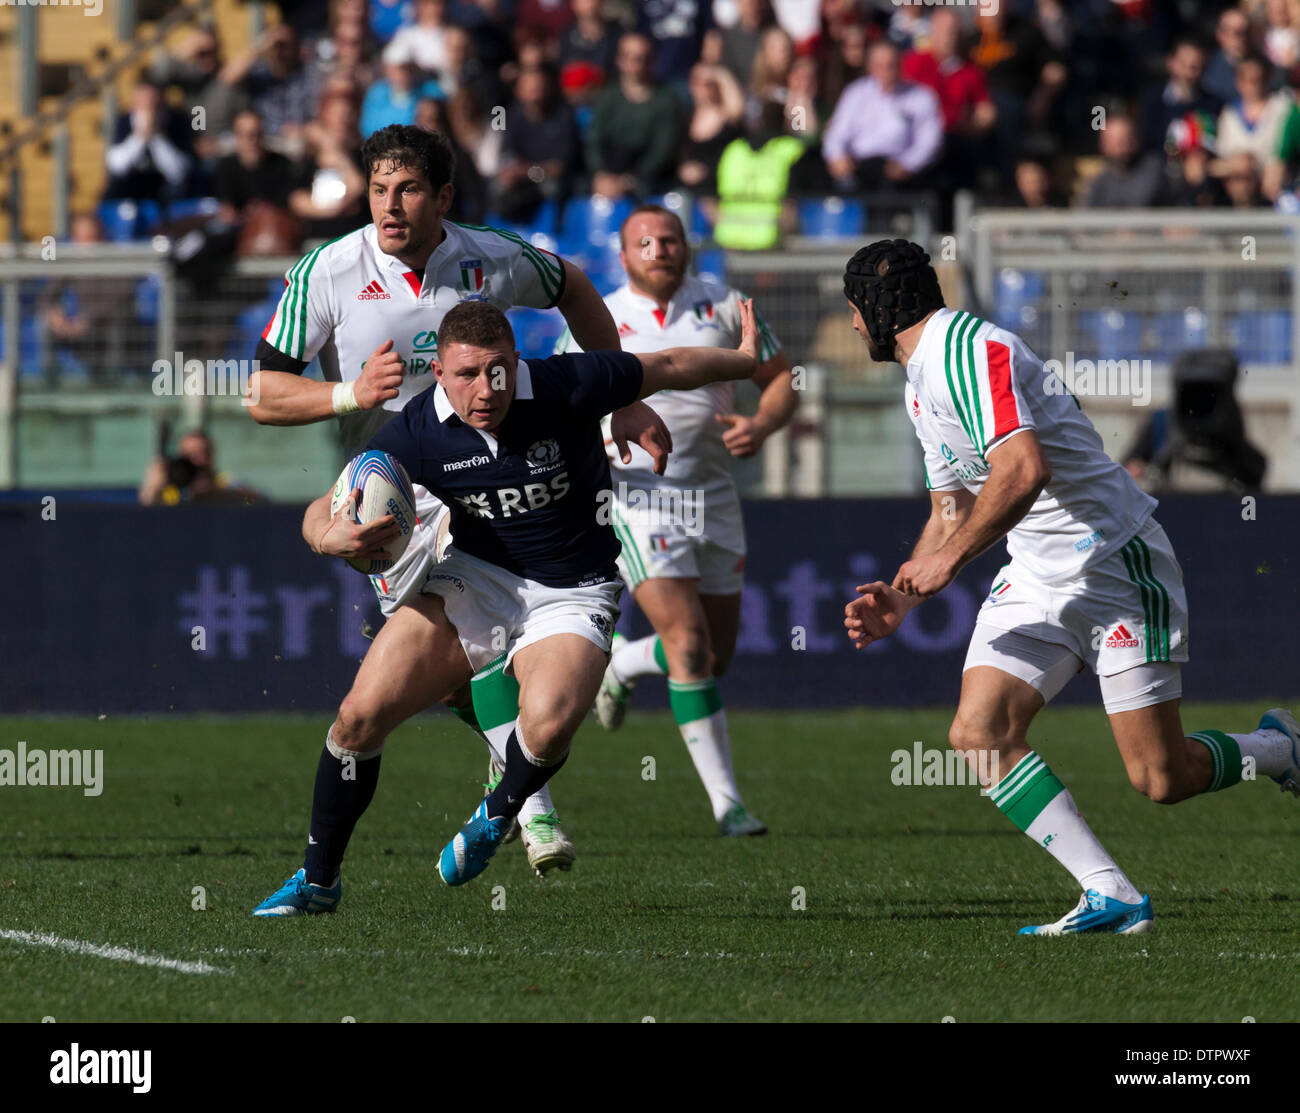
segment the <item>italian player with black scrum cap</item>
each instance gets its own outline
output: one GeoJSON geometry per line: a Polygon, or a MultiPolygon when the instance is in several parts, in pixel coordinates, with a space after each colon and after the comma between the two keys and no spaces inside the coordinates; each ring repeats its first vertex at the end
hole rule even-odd
{"type": "Polygon", "coordinates": [[[1300,796],[1300,732],[1289,710],[1266,711],[1255,730],[1233,734],[1210,728],[1187,735],[1180,719],[1181,663],[1188,659],[1187,605],[1181,573],[1169,539],[1152,515],[1156,504],[1104,450],[1101,439],[1075,399],[1018,336],[968,313],[946,307],[928,255],[914,242],[878,240],[849,260],[844,281],[854,326],[876,361],[896,360],[906,371],[905,404],[922,448],[932,511],[912,553],[891,582],[865,583],[845,609],[848,635],[859,649],[893,633],[910,610],[944,589],[968,561],[1005,538],[1010,560],[998,573],[978,614],[966,659],[959,705],[949,738],[975,768],[993,770],[986,787],[993,804],[1073,875],[1083,892],[1076,906],[1056,922],[1020,928],[1022,934],[1141,933],[1154,927],[1150,898],[1140,893],[1094,835],[1071,795],[1026,738],[1035,715],[1084,667],[1097,674],[1111,730],[1133,787],[1154,801],[1169,804],[1236,785],[1247,767],[1269,776],[1286,791],[1300,796]],[[979,751],[990,751],[994,762],[976,761],[979,751]]]}

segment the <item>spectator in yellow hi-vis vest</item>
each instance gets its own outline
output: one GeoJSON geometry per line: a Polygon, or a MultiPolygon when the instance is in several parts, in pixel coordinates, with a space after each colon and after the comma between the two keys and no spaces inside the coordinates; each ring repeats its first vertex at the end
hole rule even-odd
{"type": "Polygon", "coordinates": [[[735,140],[724,149],[717,169],[718,211],[713,237],[720,246],[736,250],[768,250],[778,245],[785,230],[792,225],[793,213],[786,205],[791,170],[807,151],[805,141],[783,132],[784,114],[781,103],[771,101],[766,103],[756,123],[746,136],[735,140]]]}

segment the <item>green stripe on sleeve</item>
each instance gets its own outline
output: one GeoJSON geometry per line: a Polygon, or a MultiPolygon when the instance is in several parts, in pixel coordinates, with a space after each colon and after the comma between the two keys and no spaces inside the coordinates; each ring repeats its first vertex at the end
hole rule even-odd
{"type": "Polygon", "coordinates": [[[279,350],[288,354],[285,331],[293,317],[293,307],[298,292],[297,281],[298,275],[311,254],[300,259],[291,269],[288,278],[288,284],[282,294],[278,312],[280,319],[280,324],[277,332],[274,346],[279,350]]]}
{"type": "Polygon", "coordinates": [[[982,458],[987,443],[983,421],[978,366],[975,349],[975,334],[983,323],[982,319],[970,316],[971,326],[965,335],[967,370],[973,394],[974,412],[972,424],[980,437],[975,447],[982,458]]]}
{"type": "Polygon", "coordinates": [[[954,316],[945,339],[945,369],[950,393],[955,409],[963,428],[971,442],[975,443],[974,432],[967,413],[967,404],[963,403],[965,384],[961,377],[960,356],[961,333],[965,315],[960,313],[954,316]],[[956,376],[954,379],[954,355],[957,360],[956,376]],[[962,384],[959,392],[958,383],[962,384]]]}

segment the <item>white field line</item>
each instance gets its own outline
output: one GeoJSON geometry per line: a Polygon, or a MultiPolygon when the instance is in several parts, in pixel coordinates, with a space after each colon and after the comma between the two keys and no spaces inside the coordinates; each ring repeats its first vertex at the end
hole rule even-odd
{"type": "Polygon", "coordinates": [[[96,944],[57,936],[52,934],[27,932],[0,928],[0,938],[32,946],[46,947],[70,953],[132,963],[143,966],[169,970],[189,974],[229,974],[229,970],[212,966],[204,962],[191,962],[135,951],[125,947],[96,944]]]}

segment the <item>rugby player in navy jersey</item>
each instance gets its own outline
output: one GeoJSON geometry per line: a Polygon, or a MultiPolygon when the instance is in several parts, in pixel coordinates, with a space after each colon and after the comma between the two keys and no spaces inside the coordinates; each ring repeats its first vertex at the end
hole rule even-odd
{"type": "MultiPolygon", "coordinates": [[[[526,799],[546,784],[567,758],[572,737],[593,703],[607,663],[622,587],[616,564],[621,547],[610,521],[611,478],[600,425],[604,415],[663,389],[689,390],[715,382],[751,378],[757,369],[758,332],[751,302],[741,302],[742,338],[738,349],[676,348],[641,354],[600,351],[521,361],[509,322],[499,308],[469,299],[447,312],[439,329],[436,387],[413,400],[371,440],[370,447],[394,455],[410,476],[449,506],[451,545],[421,590],[441,599],[442,607],[428,610],[442,637],[458,637],[469,662],[488,645],[505,643],[506,666],[520,685],[518,722],[507,742],[504,776],[441,854],[438,871],[446,884],[460,885],[482,872],[526,799]]],[[[307,508],[303,534],[320,539],[314,548],[331,555],[378,556],[398,530],[391,520],[333,526],[326,495],[307,508]]]]}

